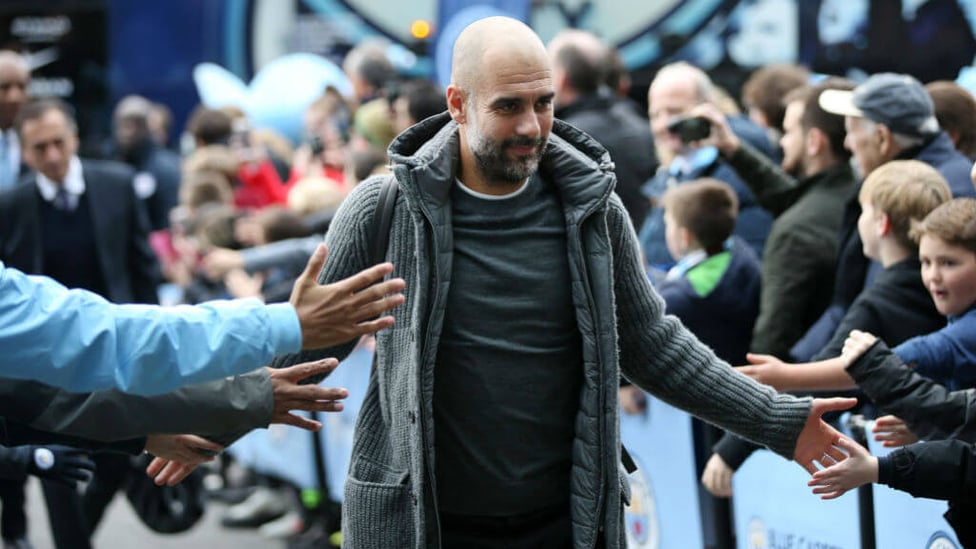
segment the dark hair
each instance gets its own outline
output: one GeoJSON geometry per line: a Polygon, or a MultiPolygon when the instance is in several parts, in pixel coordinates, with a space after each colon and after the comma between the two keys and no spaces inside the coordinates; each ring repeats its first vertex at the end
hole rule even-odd
{"type": "Polygon", "coordinates": [[[627,82],[629,88],[629,72],[621,57],[618,49],[613,47],[608,47],[606,53],[606,59],[604,69],[604,83],[614,95],[621,91],[621,83],[627,82]]]}
{"type": "Polygon", "coordinates": [[[569,85],[580,94],[595,94],[604,82],[605,76],[604,64],[597,62],[589,57],[578,47],[571,43],[567,43],[560,48],[556,54],[556,60],[565,72],[569,85]]]}
{"type": "Polygon", "coordinates": [[[50,111],[55,110],[61,112],[64,116],[71,131],[77,132],[77,124],[74,115],[74,110],[69,104],[62,100],[57,98],[43,98],[30,101],[21,108],[14,122],[14,127],[19,137],[22,137],[22,130],[23,126],[26,122],[40,119],[50,111]]]}
{"type": "Polygon", "coordinates": [[[976,100],[971,93],[959,85],[949,81],[934,81],[925,86],[933,101],[936,117],[941,128],[954,137],[956,141],[955,148],[971,159],[976,159],[976,100]]]}
{"type": "Polygon", "coordinates": [[[742,89],[742,97],[745,105],[757,108],[765,115],[769,127],[781,130],[785,113],[784,96],[793,89],[808,83],[809,73],[807,69],[801,66],[784,64],[770,64],[757,69],[746,81],[742,89]]]}
{"type": "Polygon", "coordinates": [[[738,199],[733,189],[728,184],[713,178],[700,178],[673,187],[664,194],[662,201],[665,209],[678,225],[687,229],[707,253],[715,253],[721,250],[725,241],[732,234],[738,214],[738,199]]]}
{"type": "Polygon", "coordinates": [[[226,175],[214,170],[203,170],[184,173],[180,183],[179,194],[180,204],[195,209],[199,208],[205,204],[231,204],[233,197],[233,188],[226,175]]]}
{"type": "Polygon", "coordinates": [[[846,131],[844,125],[844,117],[826,111],[819,105],[819,98],[822,92],[829,89],[836,90],[851,90],[855,87],[853,82],[843,78],[831,77],[814,86],[803,86],[787,94],[783,101],[784,108],[790,103],[797,101],[803,101],[803,113],[800,122],[804,133],[815,127],[826,135],[832,152],[839,160],[847,161],[852,154],[844,146],[846,131]]]}
{"type": "Polygon", "coordinates": [[[232,121],[229,115],[219,109],[212,109],[200,106],[192,114],[187,124],[187,129],[191,135],[204,145],[227,144],[232,134],[232,121]]]}
{"type": "Polygon", "coordinates": [[[386,152],[382,149],[375,146],[371,145],[365,148],[356,150],[351,153],[348,161],[352,165],[353,175],[357,182],[361,182],[368,178],[378,168],[386,164],[388,160],[386,152]]]}
{"type": "Polygon", "coordinates": [[[440,86],[426,79],[418,79],[404,83],[399,90],[399,95],[405,98],[409,115],[413,121],[418,122],[447,110],[446,96],[440,86]]]}

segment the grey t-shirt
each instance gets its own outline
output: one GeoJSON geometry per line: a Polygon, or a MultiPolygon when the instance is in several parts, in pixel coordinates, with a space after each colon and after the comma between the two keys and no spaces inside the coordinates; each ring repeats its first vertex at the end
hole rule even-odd
{"type": "Polygon", "coordinates": [[[434,406],[437,492],[442,512],[468,515],[510,516],[568,503],[572,445],[582,379],[581,341],[572,300],[564,217],[560,200],[553,186],[534,176],[517,192],[500,198],[480,195],[456,183],[451,193],[454,246],[452,277],[435,371],[434,406]]]}

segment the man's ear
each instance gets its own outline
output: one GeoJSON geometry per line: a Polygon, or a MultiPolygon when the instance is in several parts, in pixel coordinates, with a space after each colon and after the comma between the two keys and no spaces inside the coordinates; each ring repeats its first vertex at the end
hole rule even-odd
{"type": "Polygon", "coordinates": [[[455,121],[460,124],[466,122],[466,97],[464,91],[458,86],[452,84],[447,87],[446,93],[448,110],[455,121]]]}
{"type": "Polygon", "coordinates": [[[877,123],[875,129],[875,139],[877,139],[879,150],[884,158],[894,158],[897,153],[897,146],[894,141],[892,132],[885,124],[877,123]]]}
{"type": "Polygon", "coordinates": [[[829,141],[826,135],[821,129],[815,127],[808,130],[805,135],[804,143],[805,155],[808,157],[813,157],[818,155],[824,151],[829,145],[829,141]]]}

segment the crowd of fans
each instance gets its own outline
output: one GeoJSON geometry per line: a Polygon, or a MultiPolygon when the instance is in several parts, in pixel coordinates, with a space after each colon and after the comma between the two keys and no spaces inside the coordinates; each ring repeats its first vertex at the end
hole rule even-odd
{"type": "MultiPolygon", "coordinates": [[[[627,95],[629,83],[614,51],[588,32],[566,31],[549,42],[556,116],[591,135],[608,150],[615,165],[616,187],[640,239],[648,275],[668,308],[721,358],[758,380],[787,391],[849,391],[864,382],[860,413],[880,419],[877,433],[891,444],[909,444],[920,438],[949,438],[954,444],[914,446],[875,462],[853,442],[847,448],[856,458],[818,474],[819,492],[833,498],[863,482],[884,482],[910,491],[923,484],[905,476],[927,474],[929,459],[956,466],[957,481],[915,493],[952,500],[950,518],[962,541],[973,540],[973,475],[964,465],[974,460],[965,393],[976,387],[974,317],[976,298],[976,192],[970,173],[976,154],[976,98],[952,82],[922,84],[909,75],[875,74],[862,83],[810,74],[804,67],[780,65],[758,68],[741,89],[744,111],[699,68],[680,62],[661,67],[649,88],[647,114],[627,95]],[[872,375],[902,376],[923,397],[893,396],[872,375]],[[914,364],[914,372],[898,370],[897,361],[914,364]],[[947,388],[938,393],[921,376],[947,388]]],[[[387,148],[401,131],[446,109],[445,92],[427,80],[401,80],[381,47],[367,44],[348,53],[343,67],[355,92],[350,98],[328,88],[304,115],[305,140],[296,146],[270,129],[253,127],[238,106],[198,107],[186,123],[183,151],[169,150],[174,128],[166,107],[139,96],[124,97],[114,109],[112,143],[84,144],[83,151],[100,151],[103,159],[82,159],[72,109],[58,100],[28,98],[29,72],[23,58],[9,50],[0,55],[0,261],[28,273],[48,275],[68,286],[86,288],[116,302],[193,304],[215,299],[254,297],[270,303],[285,301],[346,195],[362,180],[388,171],[387,148]]],[[[137,471],[125,454],[95,453],[89,463],[70,448],[37,446],[0,455],[0,493],[4,547],[28,548],[23,485],[27,472],[45,477],[45,493],[59,547],[85,547],[109,500],[137,471]],[[37,465],[41,449],[68,466],[50,469],[37,465]],[[80,497],[72,484],[95,473],[80,497]]],[[[227,525],[252,526],[287,517],[264,533],[275,536],[298,535],[309,517],[299,515],[294,491],[278,479],[264,479],[250,497],[227,511],[227,525]]],[[[704,432],[700,458],[703,484],[716,497],[731,497],[731,477],[756,446],[733,436],[704,432]]],[[[622,413],[636,413],[644,406],[642,391],[621,380],[622,413]]],[[[215,452],[237,437],[216,437],[215,452]]]]}

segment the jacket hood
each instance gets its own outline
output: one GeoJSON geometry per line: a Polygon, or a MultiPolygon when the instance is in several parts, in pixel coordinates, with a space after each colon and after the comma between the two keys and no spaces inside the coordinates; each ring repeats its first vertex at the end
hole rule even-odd
{"type": "MultiPolygon", "coordinates": [[[[391,144],[388,151],[398,180],[407,195],[416,195],[441,203],[446,202],[452,183],[459,172],[460,156],[460,137],[457,123],[445,112],[424,120],[400,134],[391,144]]],[[[539,166],[539,174],[556,185],[566,206],[587,208],[608,198],[615,185],[614,166],[605,148],[588,135],[568,124],[556,119],[539,166]]]]}

